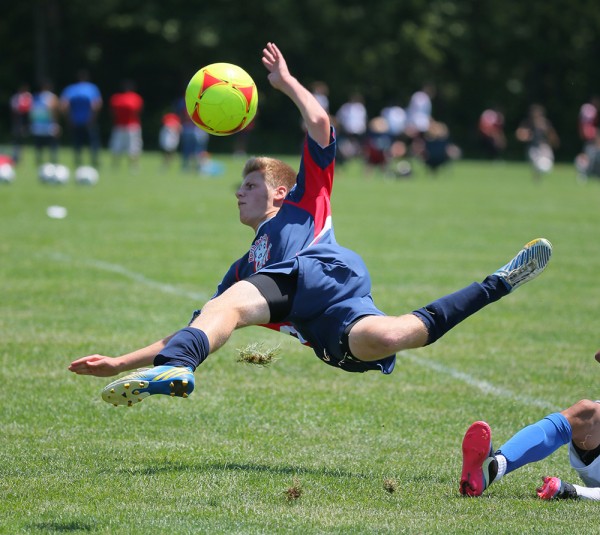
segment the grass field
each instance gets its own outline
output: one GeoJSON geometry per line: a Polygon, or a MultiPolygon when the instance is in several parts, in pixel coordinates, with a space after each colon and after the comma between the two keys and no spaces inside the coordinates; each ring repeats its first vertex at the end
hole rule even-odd
{"type": "Polygon", "coordinates": [[[0,533],[359,533],[598,533],[598,503],[540,501],[534,494],[543,474],[577,481],[564,448],[544,461],[512,473],[477,500],[458,496],[462,434],[472,421],[483,418],[491,424],[497,446],[523,426],[584,397],[599,398],[600,367],[592,357],[600,345],[598,326],[600,315],[600,183],[579,184],[570,165],[559,166],[539,183],[533,182],[526,164],[459,162],[434,180],[418,170],[410,181],[364,178],[354,163],[338,170],[333,202],[337,241],[360,252],[371,270],[375,300],[388,313],[405,313],[493,272],[529,240],[543,235],[553,241],[554,255],[548,270],[537,280],[466,321],[434,345],[400,355],[393,375],[345,373],[327,366],[291,338],[258,328],[241,330],[197,371],[196,391],[190,400],[155,398],[131,408],[109,406],[98,396],[107,379],[75,376],[66,370],[71,359],[93,353],[118,355],[151,342],[184,326],[193,310],[209,297],[231,262],[248,248],[252,231],[239,225],[234,196],[242,161],[221,156],[226,175],[215,179],[161,170],[158,155],[146,154],[139,174],[111,169],[107,157],[97,187],[40,185],[28,153],[14,184],[0,186],[0,533]],[[255,342],[280,346],[279,361],[266,368],[238,363],[236,349],[255,342]],[[66,206],[69,215],[60,221],[46,216],[48,205],[66,206]]]}

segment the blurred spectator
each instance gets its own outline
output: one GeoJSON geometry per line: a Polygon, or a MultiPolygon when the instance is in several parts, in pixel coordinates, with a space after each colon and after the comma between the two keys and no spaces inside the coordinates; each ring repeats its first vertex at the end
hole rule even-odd
{"type": "Polygon", "coordinates": [[[496,160],[502,155],[506,147],[506,139],[504,131],[504,117],[501,112],[494,108],[490,108],[483,111],[479,119],[478,128],[479,138],[486,155],[489,159],[496,160]]]}
{"type": "Polygon", "coordinates": [[[315,81],[310,85],[310,90],[313,95],[325,110],[329,113],[329,90],[328,86],[325,82],[319,81],[315,81]]]}
{"type": "Polygon", "coordinates": [[[435,86],[429,83],[423,86],[421,90],[416,91],[411,97],[406,111],[407,115],[407,119],[405,131],[408,144],[409,155],[425,161],[425,144],[424,140],[425,134],[428,131],[432,115],[432,100],[435,95],[435,86]]]}
{"type": "Polygon", "coordinates": [[[521,123],[516,132],[516,138],[520,141],[526,144],[526,149],[527,157],[532,166],[534,179],[539,179],[542,173],[546,173],[552,170],[554,161],[554,151],[559,145],[559,138],[552,124],[547,117],[545,109],[541,104],[532,104],[529,109],[528,115],[521,123]]]}
{"type": "Polygon", "coordinates": [[[209,139],[209,134],[205,131],[201,129],[193,122],[188,114],[184,97],[181,98],[176,105],[177,114],[180,119],[182,127],[180,144],[181,146],[182,170],[187,171],[191,169],[200,173],[203,162],[207,155],[207,151],[209,139]]]}
{"type": "Polygon", "coordinates": [[[583,143],[583,151],[585,152],[587,145],[595,145],[596,141],[600,119],[600,97],[594,95],[589,102],[583,104],[579,110],[578,121],[578,128],[580,137],[583,143]]]}
{"type": "Polygon", "coordinates": [[[589,178],[600,178],[600,131],[598,131],[594,140],[587,143],[583,152],[576,156],[575,163],[579,179],[585,181],[589,178]]]}
{"type": "Polygon", "coordinates": [[[22,147],[28,135],[29,115],[32,103],[32,95],[27,84],[23,83],[19,87],[16,93],[11,96],[9,103],[11,115],[11,134],[13,146],[13,151],[12,158],[15,164],[19,162],[21,154],[22,147]]]}
{"type": "Polygon", "coordinates": [[[71,130],[72,141],[74,152],[75,167],[79,167],[82,163],[82,150],[84,146],[88,146],[90,150],[90,157],[92,166],[98,168],[98,159],[100,147],[100,139],[97,121],[97,117],[102,107],[103,102],[99,88],[91,82],[88,70],[79,70],[77,77],[77,82],[66,87],[60,97],[60,103],[61,111],[66,115],[68,124],[71,130]]]}
{"type": "Polygon", "coordinates": [[[15,163],[11,157],[4,154],[0,154],[0,184],[9,184],[13,182],[15,178],[16,174],[14,167],[15,163]]]}
{"type": "Polygon", "coordinates": [[[163,155],[163,163],[165,167],[169,166],[174,154],[176,153],[179,146],[182,127],[180,117],[174,113],[167,113],[163,115],[161,128],[159,132],[159,145],[163,155]]]}
{"type": "Polygon", "coordinates": [[[397,104],[392,104],[382,109],[380,114],[387,122],[389,134],[396,140],[402,139],[401,138],[405,132],[407,124],[407,113],[402,107],[397,104]]]}
{"type": "MultiPolygon", "coordinates": [[[[329,113],[329,87],[325,82],[321,81],[314,81],[309,87],[309,89],[314,97],[315,97],[321,106],[329,113]]],[[[301,126],[303,133],[306,133],[306,127],[305,123],[303,119],[301,119],[301,126]]]]}
{"type": "Polygon", "coordinates": [[[391,103],[382,109],[380,115],[386,120],[388,127],[388,132],[391,138],[391,145],[387,153],[386,174],[396,178],[404,178],[409,177],[412,173],[412,166],[406,157],[407,155],[407,142],[409,138],[406,133],[407,123],[407,114],[406,110],[396,103],[391,103]]]}
{"type": "Polygon", "coordinates": [[[435,96],[436,90],[434,84],[426,83],[421,90],[415,92],[411,97],[406,111],[407,115],[406,128],[407,133],[411,138],[422,137],[428,131],[432,113],[432,100],[435,96]]]}
{"type": "Polygon", "coordinates": [[[364,146],[365,161],[369,170],[378,169],[385,172],[388,163],[390,159],[390,152],[394,139],[390,132],[388,123],[385,118],[379,116],[370,120],[368,124],[368,128],[364,146]]]}
{"type": "Polygon", "coordinates": [[[338,160],[340,163],[348,159],[361,155],[364,138],[367,131],[367,124],[368,116],[362,95],[359,93],[353,93],[347,102],[342,105],[337,112],[335,117],[338,128],[338,160]]]}
{"type": "Polygon", "coordinates": [[[59,110],[59,104],[58,97],[52,90],[52,85],[47,79],[40,84],[39,91],[34,93],[31,107],[29,115],[30,123],[30,130],[32,135],[36,157],[36,163],[39,167],[44,161],[43,155],[45,147],[48,149],[49,157],[47,161],[54,164],[58,163],[58,141],[60,134],[60,128],[58,120],[59,110]]]}
{"type": "Polygon", "coordinates": [[[113,164],[117,164],[121,156],[127,154],[132,169],[137,169],[143,145],[141,121],[140,117],[144,106],[143,98],[135,90],[135,84],[130,80],[125,80],[122,84],[122,91],[112,95],[109,102],[109,106],[112,114],[113,124],[109,146],[113,156],[113,164]]]}
{"type": "Polygon", "coordinates": [[[449,130],[446,124],[438,121],[431,120],[427,131],[424,136],[424,143],[423,160],[426,166],[432,173],[436,174],[440,168],[449,162],[457,159],[461,156],[461,152],[457,145],[453,144],[450,139],[449,130]]]}

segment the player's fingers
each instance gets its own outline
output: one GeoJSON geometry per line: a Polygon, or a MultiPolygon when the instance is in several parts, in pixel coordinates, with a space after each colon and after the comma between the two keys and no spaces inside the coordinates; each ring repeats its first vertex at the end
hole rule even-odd
{"type": "Polygon", "coordinates": [[[83,363],[93,361],[101,360],[107,357],[104,356],[99,354],[91,354],[93,355],[88,355],[75,360],[71,363],[76,364],[83,363]]]}
{"type": "Polygon", "coordinates": [[[83,375],[87,375],[91,374],[88,367],[84,364],[81,364],[77,365],[69,365],[68,370],[74,373],[83,375]]]}
{"type": "Polygon", "coordinates": [[[86,356],[72,361],[70,366],[76,366],[81,364],[87,361],[90,357],[91,356],[86,356]]]}
{"type": "Polygon", "coordinates": [[[272,72],[274,68],[273,62],[270,61],[265,58],[263,58],[262,61],[263,64],[266,69],[270,72],[272,72]]]}
{"type": "Polygon", "coordinates": [[[71,371],[80,374],[89,374],[93,373],[90,370],[94,367],[93,364],[101,362],[106,358],[100,355],[96,354],[77,359],[70,364],[68,368],[71,371]]]}
{"type": "Polygon", "coordinates": [[[271,45],[272,51],[275,56],[280,56],[281,54],[280,50],[279,49],[275,43],[270,43],[271,45]]]}
{"type": "Polygon", "coordinates": [[[269,48],[265,48],[264,50],[263,48],[263,61],[268,60],[269,62],[273,62],[275,58],[273,52],[269,48]]]}

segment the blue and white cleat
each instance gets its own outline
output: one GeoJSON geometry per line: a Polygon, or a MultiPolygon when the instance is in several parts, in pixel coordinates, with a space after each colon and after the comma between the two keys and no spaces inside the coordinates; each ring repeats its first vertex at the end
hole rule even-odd
{"type": "Polygon", "coordinates": [[[161,394],[170,396],[187,398],[192,392],[194,388],[194,376],[191,368],[162,365],[157,367],[140,369],[109,384],[102,391],[102,399],[116,406],[123,405],[130,406],[141,401],[150,395],[161,394]]]}
{"type": "Polygon", "coordinates": [[[494,274],[501,278],[510,292],[522,285],[532,280],[540,274],[546,267],[550,259],[552,252],[552,246],[550,242],[543,238],[538,238],[533,240],[526,244],[512,260],[504,266],[497,270],[494,274]]]}

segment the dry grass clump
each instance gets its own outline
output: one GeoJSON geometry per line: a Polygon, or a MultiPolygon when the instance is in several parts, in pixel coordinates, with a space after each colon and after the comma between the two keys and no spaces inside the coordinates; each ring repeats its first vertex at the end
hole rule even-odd
{"type": "Polygon", "coordinates": [[[277,356],[279,353],[279,347],[269,348],[265,349],[262,344],[255,343],[249,345],[246,347],[238,350],[238,362],[242,362],[255,365],[264,366],[268,366],[277,360],[277,356]]]}

